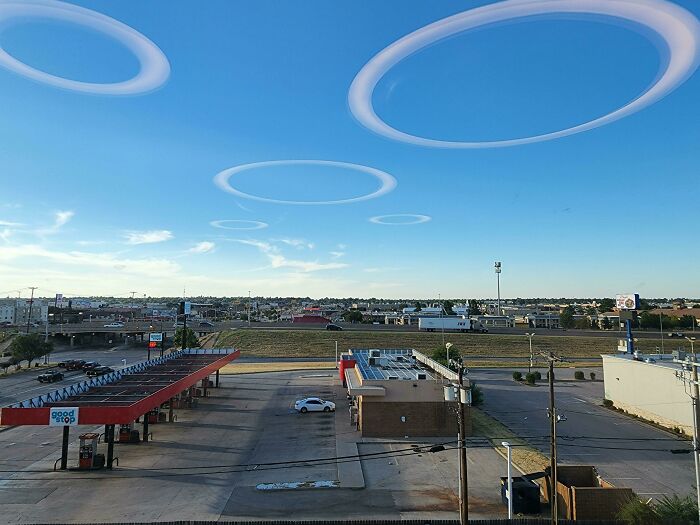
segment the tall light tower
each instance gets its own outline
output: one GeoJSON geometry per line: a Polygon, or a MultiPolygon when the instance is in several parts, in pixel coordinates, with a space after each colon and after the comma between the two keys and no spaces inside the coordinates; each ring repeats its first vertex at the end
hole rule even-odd
{"type": "Polygon", "coordinates": [[[497,261],[494,264],[494,269],[497,276],[497,315],[501,316],[500,295],[500,282],[501,266],[501,262],[497,261]]]}

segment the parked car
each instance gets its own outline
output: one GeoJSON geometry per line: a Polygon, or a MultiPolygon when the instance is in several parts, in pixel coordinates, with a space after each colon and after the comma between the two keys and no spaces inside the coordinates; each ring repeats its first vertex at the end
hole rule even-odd
{"type": "Polygon", "coordinates": [[[81,370],[83,365],[85,364],[85,360],[68,360],[70,361],[66,361],[65,366],[66,370],[70,371],[71,370],[81,370]]]}
{"type": "Polygon", "coordinates": [[[85,362],[82,366],[82,370],[86,372],[89,370],[102,366],[99,362],[89,361],[90,362],[85,362]]]}
{"type": "Polygon", "coordinates": [[[333,331],[342,331],[343,329],[342,327],[336,324],[330,323],[326,325],[326,330],[333,331]]]}
{"type": "Polygon", "coordinates": [[[199,323],[199,327],[203,328],[207,328],[215,326],[210,322],[206,321],[203,321],[199,323]]]}
{"type": "Polygon", "coordinates": [[[37,379],[40,383],[46,382],[51,383],[56,381],[60,381],[64,379],[64,374],[58,371],[48,371],[38,376],[37,379]]]}
{"type": "Polygon", "coordinates": [[[112,322],[114,323],[105,324],[104,327],[107,328],[121,328],[125,326],[124,323],[118,322],[112,322]]]}
{"type": "Polygon", "coordinates": [[[110,373],[114,371],[113,369],[107,366],[97,366],[97,367],[90,369],[86,371],[86,375],[91,377],[104,375],[110,373]]]}
{"type": "Polygon", "coordinates": [[[316,397],[310,397],[296,401],[294,407],[298,412],[303,413],[318,411],[328,412],[335,411],[335,403],[329,401],[325,401],[316,397]]]}

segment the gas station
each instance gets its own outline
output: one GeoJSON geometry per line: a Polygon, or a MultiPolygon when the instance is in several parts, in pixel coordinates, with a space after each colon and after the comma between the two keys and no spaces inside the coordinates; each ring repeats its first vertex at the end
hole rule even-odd
{"type": "Polygon", "coordinates": [[[123,444],[150,440],[149,425],[165,421],[174,422],[174,409],[194,407],[198,397],[207,397],[209,388],[219,387],[219,370],[240,356],[240,351],[229,348],[204,349],[196,348],[181,350],[118,370],[109,374],[66,386],[62,388],[0,409],[0,425],[17,426],[30,425],[63,426],[62,451],[60,461],[60,470],[68,470],[68,450],[71,425],[104,425],[104,441],[107,446],[106,456],[97,453],[101,435],[95,432],[81,433],[77,470],[90,470],[113,467],[115,442],[123,444]],[[141,433],[133,427],[141,423],[141,433]]]}

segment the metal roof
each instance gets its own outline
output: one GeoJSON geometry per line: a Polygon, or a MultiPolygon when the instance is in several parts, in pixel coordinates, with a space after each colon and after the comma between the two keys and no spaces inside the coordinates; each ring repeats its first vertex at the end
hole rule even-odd
{"type": "Polygon", "coordinates": [[[48,425],[50,407],[79,407],[79,424],[97,424],[128,423],[195,384],[238,357],[241,352],[233,349],[184,349],[149,361],[143,362],[107,375],[67,386],[55,391],[0,409],[0,425],[48,425]]]}
{"type": "Polygon", "coordinates": [[[392,379],[409,380],[417,380],[417,373],[426,373],[426,379],[435,379],[431,374],[433,372],[414,359],[412,349],[378,349],[383,365],[370,365],[370,351],[376,349],[350,349],[351,354],[356,360],[356,367],[359,369],[363,379],[368,380],[388,380],[392,379]]]}

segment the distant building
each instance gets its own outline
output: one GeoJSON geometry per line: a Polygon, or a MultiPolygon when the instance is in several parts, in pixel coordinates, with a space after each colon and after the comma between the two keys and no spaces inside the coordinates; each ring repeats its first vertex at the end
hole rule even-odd
{"type": "Polygon", "coordinates": [[[327,324],[331,322],[331,320],[327,318],[320,315],[308,315],[305,314],[301,315],[295,315],[291,318],[293,323],[306,324],[311,324],[315,323],[322,324],[327,324]]]}
{"type": "Polygon", "coordinates": [[[525,316],[527,323],[530,328],[549,328],[553,329],[560,328],[560,318],[559,313],[532,313],[525,316]]]}

